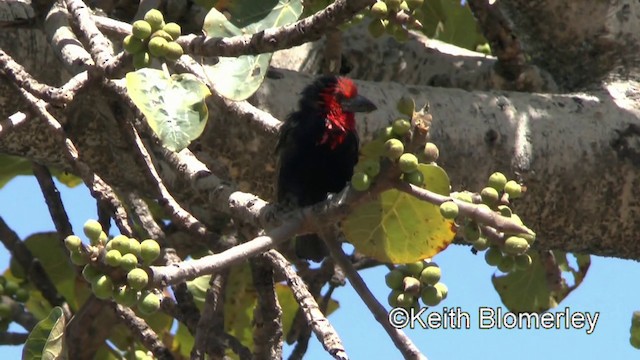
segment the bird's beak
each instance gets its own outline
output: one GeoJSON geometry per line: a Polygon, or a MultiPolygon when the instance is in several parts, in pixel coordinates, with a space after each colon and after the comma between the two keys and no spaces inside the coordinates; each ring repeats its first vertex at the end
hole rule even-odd
{"type": "Polygon", "coordinates": [[[341,102],[342,107],[344,111],[351,112],[372,112],[378,108],[369,100],[361,95],[357,95],[356,97],[350,99],[346,99],[341,102]]]}

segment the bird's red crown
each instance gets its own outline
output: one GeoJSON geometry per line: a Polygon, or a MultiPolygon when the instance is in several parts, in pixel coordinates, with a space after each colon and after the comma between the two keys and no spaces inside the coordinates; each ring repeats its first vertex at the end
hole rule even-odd
{"type": "Polygon", "coordinates": [[[327,112],[326,119],[326,131],[320,143],[329,143],[329,146],[333,148],[343,142],[347,132],[355,132],[356,130],[354,113],[345,111],[342,106],[341,101],[345,99],[351,99],[356,97],[358,93],[356,85],[349,78],[338,77],[336,82],[332,86],[325,89],[321,94],[322,101],[327,112]]]}

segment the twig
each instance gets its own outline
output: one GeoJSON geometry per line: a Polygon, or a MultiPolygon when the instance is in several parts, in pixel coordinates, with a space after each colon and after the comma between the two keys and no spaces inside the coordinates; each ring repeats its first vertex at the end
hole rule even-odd
{"type": "Polygon", "coordinates": [[[29,332],[36,326],[39,321],[31,312],[27,311],[24,304],[18,302],[5,295],[0,297],[0,302],[9,306],[11,310],[10,317],[13,321],[21,326],[29,332]]]}
{"type": "MultiPolygon", "coordinates": [[[[105,234],[109,234],[111,227],[111,218],[112,214],[103,206],[102,207],[99,201],[96,202],[97,220],[105,234]]],[[[130,237],[134,236],[132,234],[123,234],[130,237]]]]}
{"type": "Polygon", "coordinates": [[[29,279],[42,294],[44,298],[48,301],[51,306],[60,306],[66,308],[65,317],[70,315],[69,309],[63,296],[58,293],[54,285],[38,260],[34,258],[29,250],[14,231],[8,226],[2,217],[0,217],[0,240],[6,248],[12,255],[28,275],[29,279]]]}
{"type": "Polygon", "coordinates": [[[188,72],[195,75],[201,81],[207,85],[213,95],[209,97],[207,101],[213,102],[216,107],[223,112],[218,116],[231,116],[238,121],[245,122],[250,126],[262,132],[269,134],[277,134],[281,122],[269,113],[258,108],[246,101],[231,101],[217,94],[210,79],[204,74],[202,66],[189,56],[183,56],[180,60],[175,63],[178,70],[188,72]]]}
{"type": "MultiPolygon", "coordinates": [[[[161,310],[168,315],[173,318],[187,326],[188,320],[185,316],[185,314],[180,310],[178,305],[174,299],[165,296],[161,303],[161,310]]],[[[196,329],[195,324],[192,329],[188,327],[189,332],[192,334],[196,334],[196,329]]],[[[199,319],[199,313],[197,313],[198,317],[196,320],[199,319]]]]}
{"type": "Polygon", "coordinates": [[[220,210],[246,222],[264,228],[269,228],[280,221],[282,224],[267,232],[268,235],[258,237],[248,242],[240,244],[223,252],[198,259],[186,261],[170,267],[151,267],[153,275],[152,283],[164,286],[177,283],[200,276],[214,273],[224,268],[241,262],[274,247],[278,244],[307,229],[311,229],[311,221],[320,219],[325,223],[330,223],[348,215],[353,207],[365,200],[389,188],[389,181],[381,177],[382,181],[376,182],[368,192],[358,192],[348,186],[341,192],[332,196],[328,199],[311,206],[288,213],[278,213],[277,206],[270,205],[254,195],[240,192],[227,193],[230,188],[220,185],[210,196],[211,202],[217,201],[224,202],[220,206],[220,210]]]}
{"type": "Polygon", "coordinates": [[[128,223],[123,220],[127,218],[126,213],[121,205],[119,200],[109,185],[104,182],[99,176],[92,172],[90,168],[79,159],[78,152],[74,144],[67,136],[61,124],[51,114],[47,108],[47,103],[42,100],[35,98],[32,94],[21,88],[17,88],[29,105],[49,126],[54,133],[61,138],[63,145],[61,146],[64,150],[64,155],[67,159],[72,167],[90,190],[92,196],[107,205],[112,207],[113,211],[116,215],[116,222],[123,233],[131,232],[130,227],[127,231],[128,223]],[[120,222],[118,219],[124,219],[120,222]]]}
{"type": "Polygon", "coordinates": [[[72,98],[70,93],[64,92],[59,89],[39,82],[34,78],[18,63],[9,55],[0,49],[0,72],[6,76],[19,87],[23,88],[40,98],[50,102],[61,103],[59,104],[69,103],[72,98]]]}
{"type": "Polygon", "coordinates": [[[38,182],[45,199],[51,217],[55,227],[60,237],[61,243],[63,243],[63,239],[68,236],[73,234],[73,230],[59,192],[55,184],[47,167],[36,163],[32,163],[33,173],[38,182]]]}
{"type": "Polygon", "coordinates": [[[63,0],[59,0],[54,3],[46,17],[44,24],[44,29],[47,35],[49,42],[67,70],[72,74],[79,74],[85,71],[95,71],[95,64],[91,56],[84,48],[82,44],[75,35],[68,20],[70,16],[65,4],[63,0]]]}
{"type": "MultiPolygon", "coordinates": [[[[32,165],[34,177],[36,177],[44,197],[51,217],[62,245],[65,237],[73,234],[73,230],[59,193],[49,171],[45,166],[35,163],[32,165]]],[[[66,301],[60,305],[66,318],[70,319],[71,315],[71,311],[66,301]]],[[[56,294],[51,294],[48,296],[56,296],[58,299],[63,297],[56,292],[56,294]]],[[[35,271],[43,271],[39,265],[40,269],[35,271]]]]}
{"type": "Polygon", "coordinates": [[[113,56],[109,40],[102,34],[93,21],[91,15],[87,7],[82,0],[64,0],[69,11],[77,23],[81,32],[89,44],[89,51],[96,65],[106,73],[111,73],[118,62],[113,56]]]}
{"type": "Polygon", "coordinates": [[[506,239],[504,237],[504,233],[502,233],[491,227],[483,224],[479,224],[482,234],[486,236],[488,240],[490,240],[492,244],[498,245],[500,246],[504,245],[504,243],[506,239]]]}
{"type": "Polygon", "coordinates": [[[148,349],[152,352],[155,358],[163,360],[170,360],[174,359],[173,355],[167,347],[161,341],[158,336],[144,320],[136,316],[136,314],[130,308],[124,307],[113,302],[111,302],[112,306],[118,317],[130,330],[135,337],[148,349]]]}
{"type": "Polygon", "coordinates": [[[395,345],[406,359],[421,359],[426,360],[426,358],[406,335],[401,330],[394,328],[388,320],[388,316],[384,307],[378,302],[348,258],[344,253],[340,244],[336,241],[334,237],[328,234],[326,230],[321,229],[321,236],[327,245],[329,249],[331,256],[346,274],[349,281],[358,294],[370,310],[374,317],[382,326],[391,338],[395,345]]]}
{"type": "MultiPolygon", "coordinates": [[[[302,331],[298,337],[296,345],[289,358],[289,360],[302,360],[308,348],[308,344],[312,332],[310,326],[305,323],[306,326],[302,329],[302,331]]],[[[327,308],[334,290],[336,286],[332,285],[329,285],[329,288],[319,304],[320,310],[323,314],[326,314],[327,308]]]]}
{"type": "MultiPolygon", "coordinates": [[[[164,184],[143,142],[134,126],[123,118],[118,120],[118,122],[124,133],[128,138],[129,142],[137,151],[136,161],[140,162],[147,171],[144,172],[151,183],[156,185],[156,189],[159,197],[158,203],[164,207],[173,221],[191,233],[200,238],[205,238],[210,235],[206,228],[206,226],[187,211],[175,200],[164,184]]],[[[122,92],[113,82],[108,82],[107,87],[124,100],[131,103],[131,100],[127,94],[122,92]]]]}
{"type": "Polygon", "coordinates": [[[257,305],[254,310],[254,330],[253,334],[254,346],[253,356],[257,359],[282,359],[282,354],[283,333],[282,326],[282,309],[278,301],[277,295],[275,291],[274,274],[274,270],[271,264],[260,257],[249,260],[251,269],[253,284],[257,294],[257,305]]]}
{"type": "Polygon", "coordinates": [[[400,11],[389,14],[389,21],[396,24],[401,25],[399,26],[405,25],[407,28],[419,30],[423,29],[423,24],[412,15],[407,13],[404,11],[400,11]]]}
{"type": "Polygon", "coordinates": [[[563,286],[562,272],[555,257],[554,252],[550,250],[544,250],[539,253],[541,264],[543,265],[545,272],[545,280],[548,287],[554,291],[561,291],[563,286]]]}
{"type": "Polygon", "coordinates": [[[214,38],[193,35],[181,36],[177,41],[187,53],[205,56],[218,56],[233,57],[244,55],[266,53],[293,47],[311,41],[317,40],[326,33],[327,29],[336,27],[347,21],[367,6],[372,4],[374,0],[337,0],[332,4],[313,15],[291,24],[276,28],[266,29],[253,35],[242,35],[226,38],[214,38]]]}
{"type": "Polygon", "coordinates": [[[336,75],[340,73],[342,62],[342,31],[337,28],[329,28],[325,34],[326,38],[325,44],[323,50],[323,58],[324,60],[323,73],[326,74],[336,75]]]}
{"type": "Polygon", "coordinates": [[[118,34],[123,36],[131,34],[132,30],[132,25],[128,23],[107,17],[103,16],[95,15],[90,16],[94,22],[99,29],[107,31],[113,34],[118,34]]]}
{"type": "Polygon", "coordinates": [[[30,333],[3,332],[0,332],[0,345],[21,345],[25,343],[30,333]]]}
{"type": "Polygon", "coordinates": [[[335,330],[319,308],[317,303],[304,282],[297,274],[289,262],[281,254],[274,250],[271,250],[264,254],[276,271],[286,278],[296,300],[299,304],[304,313],[306,320],[327,352],[336,359],[349,359],[340,338],[335,330]]]}
{"type": "Polygon", "coordinates": [[[248,360],[253,359],[252,355],[250,350],[239,341],[236,337],[232,336],[227,333],[218,334],[218,336],[225,346],[230,349],[236,354],[237,354],[240,360],[248,360]]]}
{"type": "Polygon", "coordinates": [[[154,219],[146,202],[135,193],[129,193],[127,196],[128,203],[133,210],[133,213],[146,232],[148,236],[156,240],[162,247],[167,245],[164,232],[154,219]]]}
{"type": "MultiPolygon", "coordinates": [[[[196,335],[196,327],[200,318],[200,312],[196,305],[192,294],[188,288],[186,282],[181,282],[172,287],[173,292],[177,303],[176,306],[176,310],[179,314],[180,319],[187,327],[192,334],[196,335]]],[[[173,249],[164,249],[163,259],[166,265],[176,264],[182,261],[173,249]]],[[[164,307],[164,300],[162,304],[164,307]]]]}
{"type": "MultiPolygon", "coordinates": [[[[313,270],[302,268],[296,264],[297,273],[302,277],[310,292],[315,298],[319,297],[322,287],[334,277],[336,268],[332,258],[327,258],[322,263],[321,268],[313,270]]],[[[311,328],[305,318],[303,310],[299,308],[295,315],[289,332],[286,336],[286,340],[288,344],[297,343],[289,359],[302,358],[306,352],[309,339],[311,335],[311,328]]],[[[321,311],[325,314],[327,309],[320,304],[321,311]]]]}
{"type": "Polygon", "coordinates": [[[126,210],[113,189],[109,185],[96,175],[95,175],[90,188],[92,196],[98,200],[102,206],[103,206],[111,212],[115,223],[121,233],[128,236],[132,236],[133,232],[132,225],[126,210]]]}
{"type": "Polygon", "coordinates": [[[298,230],[302,226],[302,222],[299,218],[286,222],[279,227],[268,232],[269,235],[260,236],[248,242],[237,245],[221,253],[207,256],[194,260],[190,260],[169,266],[157,267],[159,266],[151,266],[150,269],[153,274],[152,283],[156,285],[165,286],[165,285],[174,284],[208,274],[212,274],[232,265],[238,264],[271,248],[278,244],[291,238],[298,230]]]}
{"type": "MultiPolygon", "coordinates": [[[[216,274],[211,277],[209,284],[210,285],[205,294],[205,302],[202,313],[198,322],[196,330],[194,334],[194,345],[191,351],[191,360],[204,360],[209,348],[214,353],[209,356],[223,356],[225,349],[215,345],[220,341],[215,337],[216,330],[219,330],[221,324],[219,316],[221,315],[218,310],[223,306],[224,300],[219,292],[220,286],[215,289],[212,287],[218,278],[217,284],[221,286],[223,276],[216,274]]],[[[222,325],[222,331],[224,331],[224,325],[222,325]]]]}
{"type": "Polygon", "coordinates": [[[547,87],[555,88],[555,84],[546,84],[551,80],[546,80],[539,70],[535,66],[528,64],[525,52],[518,38],[509,21],[500,9],[498,5],[487,0],[467,0],[468,3],[476,18],[485,38],[489,41],[493,53],[499,59],[494,65],[494,69],[498,75],[509,81],[514,83],[514,89],[518,91],[538,92],[543,90],[547,87]]]}
{"type": "Polygon", "coordinates": [[[429,202],[436,205],[439,205],[447,201],[452,201],[456,203],[459,209],[459,213],[476,221],[492,227],[503,232],[521,234],[527,234],[531,232],[528,228],[515,222],[509,218],[500,215],[496,212],[485,210],[477,205],[447,196],[441,195],[427,190],[400,180],[394,181],[394,187],[398,190],[409,194],[421,200],[429,202]]]}
{"type": "Polygon", "coordinates": [[[69,359],[93,359],[99,348],[105,344],[105,340],[109,337],[113,328],[118,322],[114,312],[107,301],[100,300],[91,295],[88,299],[74,315],[68,325],[65,331],[69,355],[69,359]]]}

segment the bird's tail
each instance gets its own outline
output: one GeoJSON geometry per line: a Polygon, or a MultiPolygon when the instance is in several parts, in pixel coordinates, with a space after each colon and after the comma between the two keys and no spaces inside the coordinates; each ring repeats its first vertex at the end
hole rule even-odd
{"type": "Polygon", "coordinates": [[[300,258],[312,260],[316,262],[321,262],[329,253],[328,249],[323,240],[316,234],[307,234],[296,237],[295,242],[295,251],[296,255],[300,258]]]}

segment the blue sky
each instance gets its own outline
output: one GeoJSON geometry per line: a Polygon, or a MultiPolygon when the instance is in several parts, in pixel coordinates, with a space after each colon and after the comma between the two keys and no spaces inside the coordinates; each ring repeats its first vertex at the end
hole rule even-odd
{"type": "MultiPolygon", "coordinates": [[[[430,360],[483,359],[555,359],[574,358],[591,359],[602,358],[622,360],[639,358],[640,351],[632,348],[628,343],[631,312],[640,309],[640,299],[637,282],[640,277],[640,267],[637,262],[610,258],[592,257],[592,264],[584,283],[564,300],[555,311],[587,312],[593,315],[599,311],[599,318],[593,334],[587,335],[585,329],[515,330],[478,329],[478,308],[487,307],[505,309],[491,284],[493,269],[484,263],[483,256],[473,256],[467,247],[453,245],[434,259],[442,269],[442,280],[449,288],[449,296],[441,305],[427,310],[441,313],[443,307],[452,308],[459,307],[471,316],[471,329],[421,329],[407,330],[407,334],[430,360]]],[[[329,318],[341,337],[351,359],[402,359],[401,355],[351,287],[347,286],[336,290],[334,297],[340,304],[340,309],[329,318]]],[[[0,190],[0,216],[22,237],[36,232],[50,231],[54,229],[36,181],[31,177],[18,177],[0,190]]],[[[96,216],[95,203],[84,186],[71,189],[58,185],[75,230],[79,231],[85,220],[96,216]]],[[[364,271],[362,275],[376,297],[385,304],[388,292],[383,280],[387,269],[377,268],[364,271]]],[[[311,338],[307,359],[330,359],[316,339],[311,338]]],[[[0,346],[0,359],[20,359],[21,347],[0,346]]],[[[7,268],[9,260],[6,249],[0,247],[0,267],[7,268]]],[[[9,330],[21,332],[20,326],[12,325],[9,330]]],[[[291,352],[288,346],[285,350],[285,357],[291,352]]]]}

